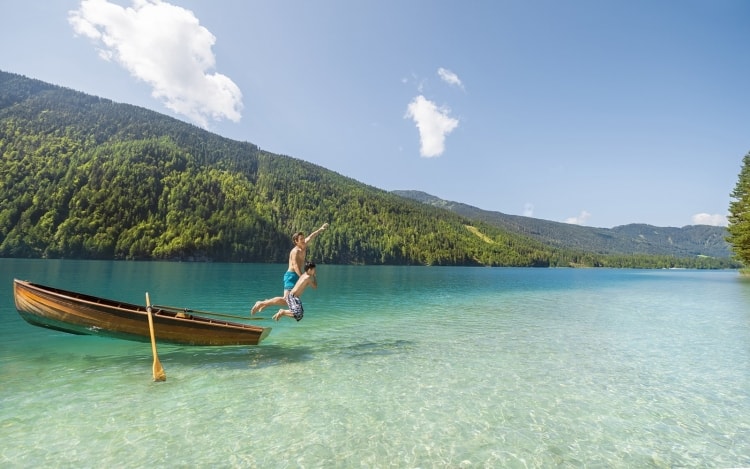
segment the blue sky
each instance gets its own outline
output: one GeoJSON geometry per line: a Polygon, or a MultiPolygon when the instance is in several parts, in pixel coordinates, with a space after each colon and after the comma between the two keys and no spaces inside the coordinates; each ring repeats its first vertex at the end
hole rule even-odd
{"type": "Polygon", "coordinates": [[[306,160],[384,190],[412,189],[493,211],[597,227],[639,223],[666,226],[723,224],[743,158],[750,150],[750,4],[747,0],[488,0],[484,1],[366,0],[273,1],[235,0],[74,0],[2,0],[0,69],[122,102],[149,108],[195,124],[232,139],[251,142],[266,150],[306,160]]]}

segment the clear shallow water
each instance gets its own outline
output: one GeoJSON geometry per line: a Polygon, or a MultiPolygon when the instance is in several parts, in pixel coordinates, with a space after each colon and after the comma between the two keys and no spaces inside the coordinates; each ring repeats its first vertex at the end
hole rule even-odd
{"type": "Polygon", "coordinates": [[[281,294],[282,265],[148,263],[0,260],[0,465],[7,467],[551,467],[734,467],[750,465],[750,286],[734,272],[319,266],[320,289],[304,293],[305,320],[264,321],[275,328],[259,347],[202,348],[159,345],[159,358],[167,373],[166,383],[151,382],[151,345],[69,335],[30,326],[20,319],[12,302],[12,277],[143,304],[146,290],[154,303],[244,315],[256,299],[281,294]]]}

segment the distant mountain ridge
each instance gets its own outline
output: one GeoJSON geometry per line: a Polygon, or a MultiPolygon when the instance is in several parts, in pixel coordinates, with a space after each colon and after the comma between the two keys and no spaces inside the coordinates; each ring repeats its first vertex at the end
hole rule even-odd
{"type": "Polygon", "coordinates": [[[582,226],[490,211],[457,202],[447,201],[421,191],[407,190],[395,190],[394,194],[432,206],[446,209],[473,221],[481,221],[503,229],[530,237],[551,246],[579,250],[601,254],[640,254],[673,255],[679,257],[704,256],[723,258],[732,257],[731,247],[725,239],[728,233],[725,227],[702,225],[692,225],[681,227],[658,227],[646,224],[629,224],[608,229],[582,226]]]}

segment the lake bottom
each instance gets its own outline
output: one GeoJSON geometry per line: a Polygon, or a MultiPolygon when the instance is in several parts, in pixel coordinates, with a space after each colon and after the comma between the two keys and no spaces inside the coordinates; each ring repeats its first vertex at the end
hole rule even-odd
{"type": "MultiPolygon", "coordinates": [[[[159,345],[159,358],[167,374],[167,382],[152,382],[150,345],[59,333],[29,326],[3,301],[1,358],[0,463],[5,467],[552,467],[741,467],[750,465],[750,369],[748,287],[732,272],[652,272],[648,271],[414,268],[355,268],[327,266],[319,272],[321,288],[303,297],[306,312],[303,321],[266,322],[275,329],[260,347],[198,348],[159,345]]],[[[267,266],[217,266],[202,266],[217,277],[269,278],[255,288],[275,294],[277,271],[267,266]]],[[[161,267],[188,271],[169,288],[168,305],[182,299],[197,305],[206,294],[191,297],[177,287],[198,276],[193,265],[161,267]]],[[[219,305],[233,312],[252,304],[252,294],[219,305]]],[[[121,265],[106,266],[110,278],[124,276],[121,265]]],[[[22,265],[33,275],[36,266],[22,265]]],[[[138,264],[136,271],[154,266],[138,264]]]]}

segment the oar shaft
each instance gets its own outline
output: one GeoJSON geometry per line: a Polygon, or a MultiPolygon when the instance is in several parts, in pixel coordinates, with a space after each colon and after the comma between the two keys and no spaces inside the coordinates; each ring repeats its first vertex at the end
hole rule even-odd
{"type": "Polygon", "coordinates": [[[152,309],[148,292],[146,292],[146,307],[151,341],[153,357],[154,357],[153,366],[153,377],[154,381],[166,381],[166,374],[158,358],[156,346],[155,333],[152,315],[152,309]]]}
{"type": "Polygon", "coordinates": [[[183,308],[169,306],[159,305],[154,305],[153,308],[169,311],[173,312],[192,313],[199,315],[203,315],[220,317],[232,319],[245,320],[261,320],[266,318],[260,317],[249,317],[220,313],[212,312],[183,308]]]}

